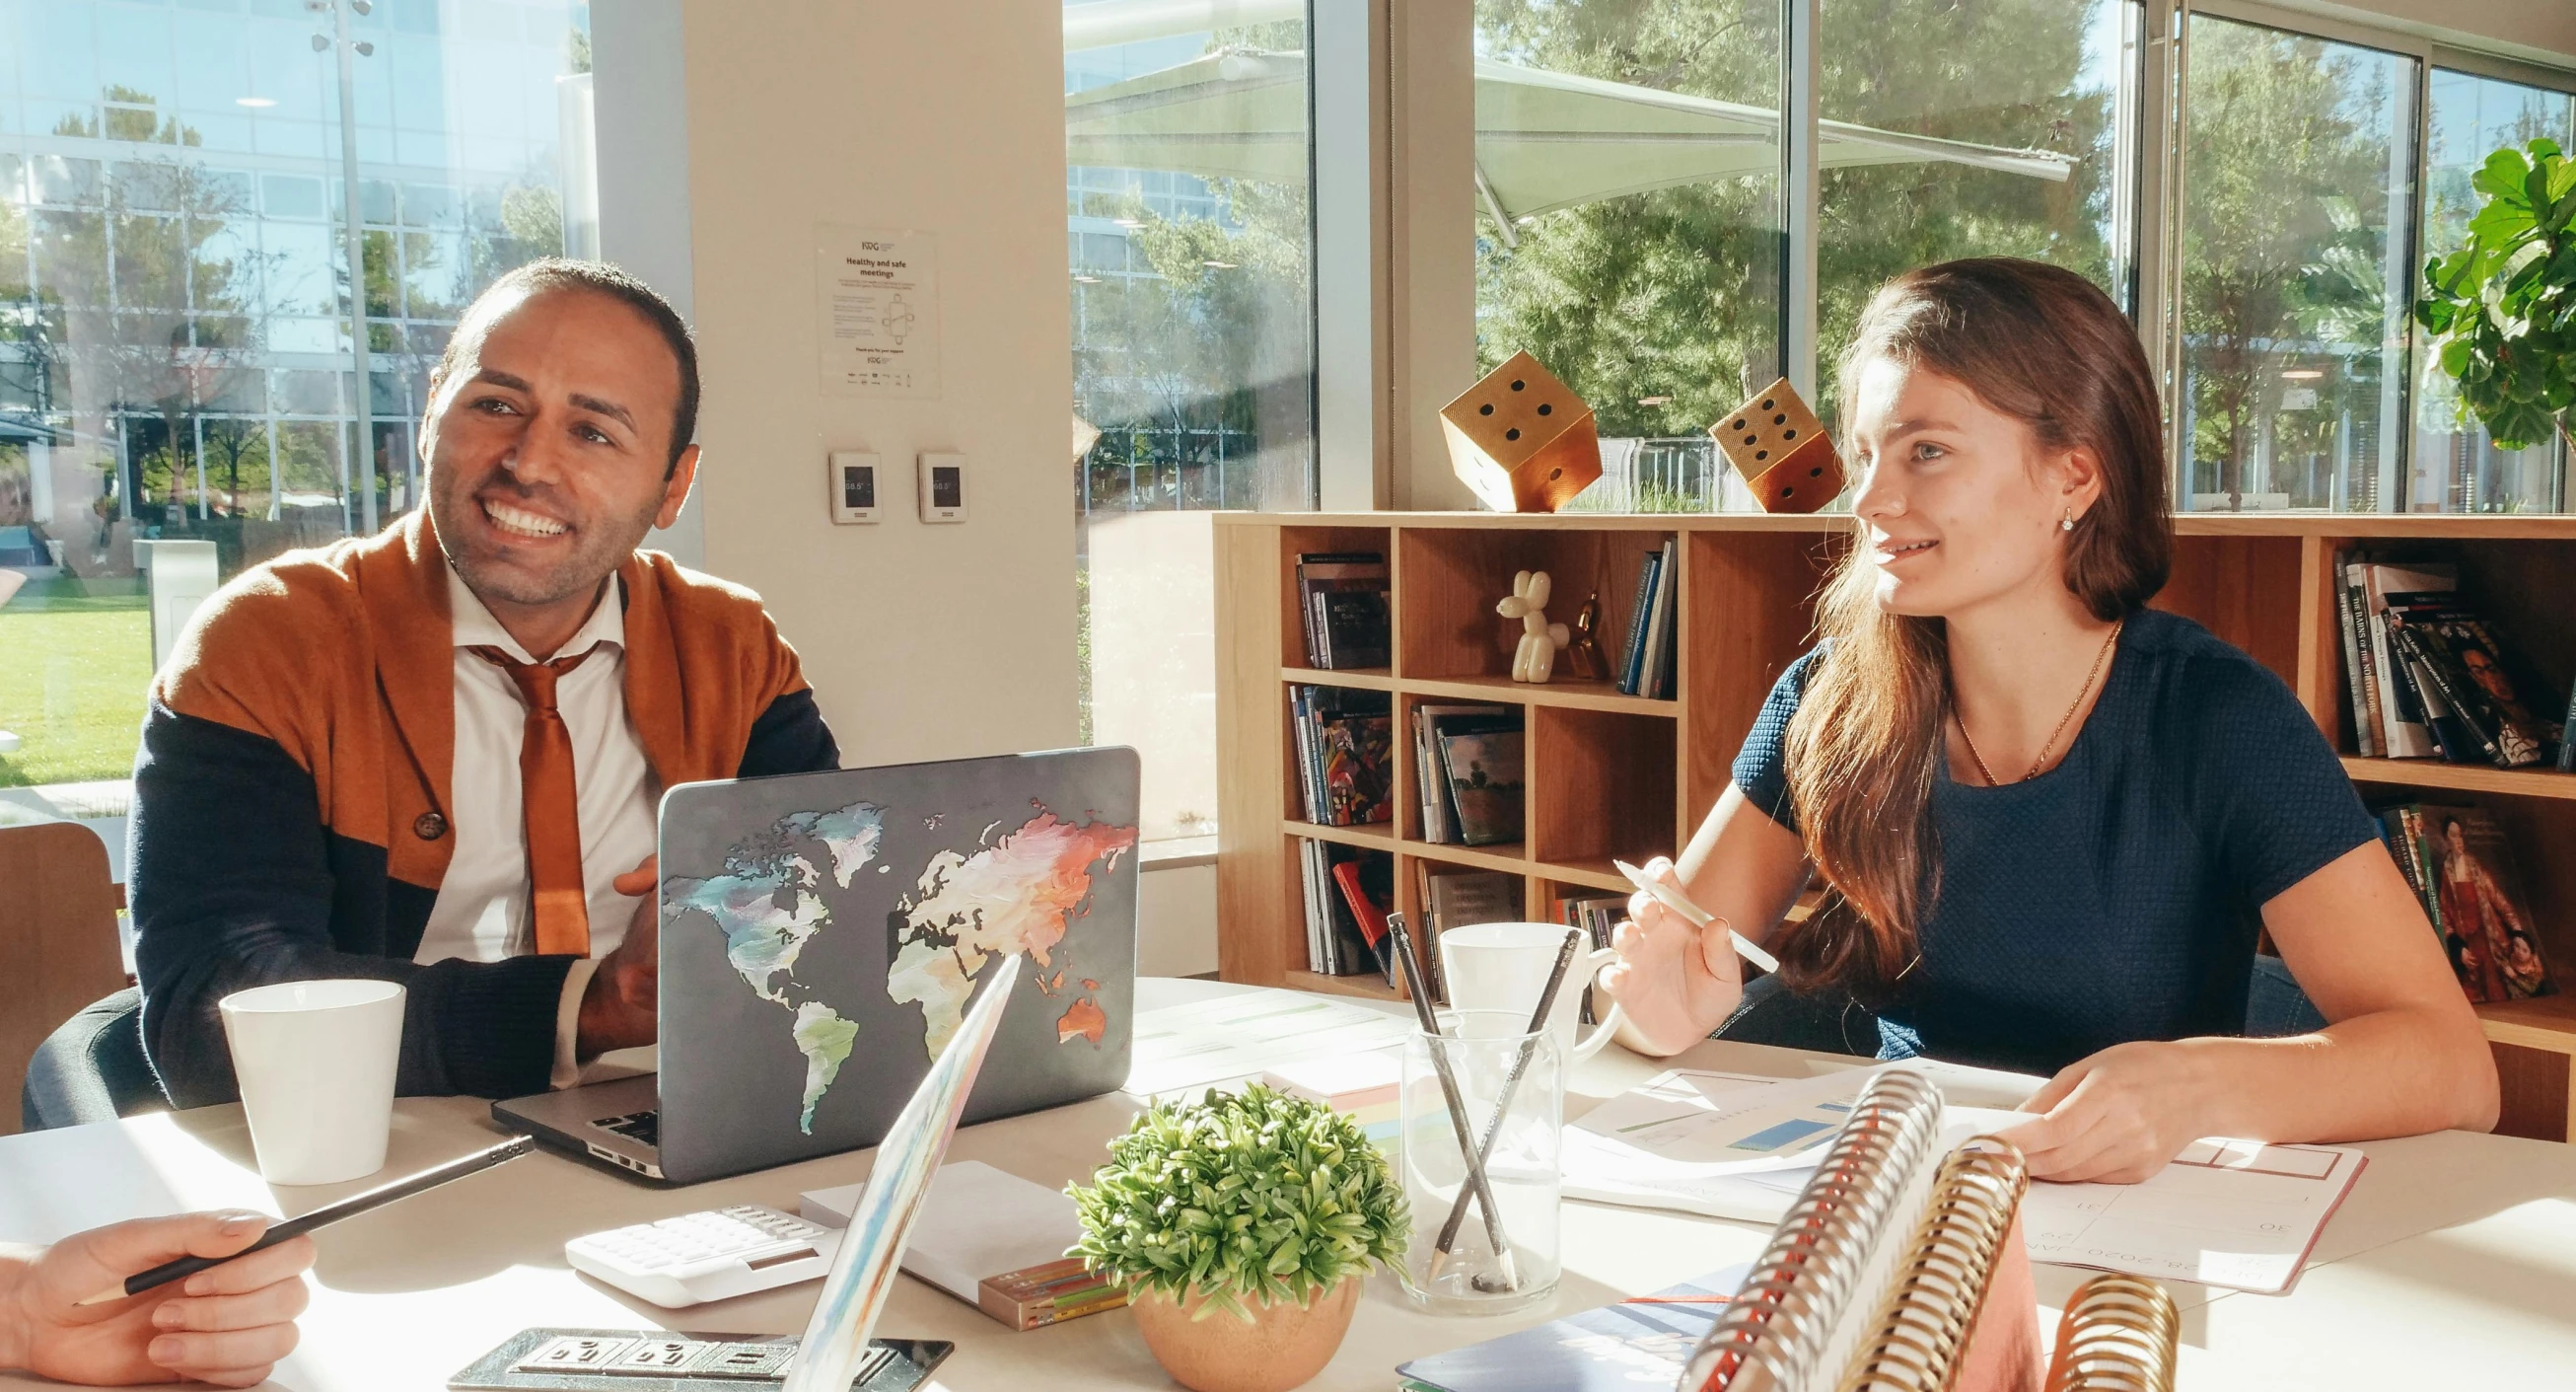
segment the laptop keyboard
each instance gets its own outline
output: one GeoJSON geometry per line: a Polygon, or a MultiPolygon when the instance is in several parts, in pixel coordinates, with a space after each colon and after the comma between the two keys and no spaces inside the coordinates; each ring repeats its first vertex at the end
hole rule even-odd
{"type": "Polygon", "coordinates": [[[590,1124],[603,1130],[628,1137],[646,1146],[658,1147],[659,1114],[657,1108],[618,1116],[594,1119],[590,1124]]]}

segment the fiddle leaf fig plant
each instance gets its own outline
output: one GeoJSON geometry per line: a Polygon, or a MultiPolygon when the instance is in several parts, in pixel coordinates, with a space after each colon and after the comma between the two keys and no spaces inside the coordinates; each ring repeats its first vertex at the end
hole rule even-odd
{"type": "Polygon", "coordinates": [[[2458,382],[2463,415],[2474,413],[2500,448],[2517,449],[2544,442],[2554,431],[2576,443],[2576,165],[2555,142],[2544,138],[2493,153],[2472,180],[2486,201],[2468,224],[2466,243],[2448,256],[2429,259],[2425,272],[2428,294],[2414,306],[2416,319],[2434,338],[2443,371],[2458,382]]]}
{"type": "Polygon", "coordinates": [[[1071,1186],[1084,1236],[1068,1253],[1127,1289],[1157,1289],[1179,1303],[1194,1289],[1204,1297],[1197,1319],[1220,1307],[1249,1322],[1254,1304],[1307,1303],[1346,1277],[1400,1258],[1409,1238],[1410,1218],[1403,1192],[1383,1156],[1350,1118],[1316,1102],[1255,1085],[1236,1095],[1209,1091],[1201,1101],[1161,1103],[1136,1118],[1088,1187],[1071,1186]]]}

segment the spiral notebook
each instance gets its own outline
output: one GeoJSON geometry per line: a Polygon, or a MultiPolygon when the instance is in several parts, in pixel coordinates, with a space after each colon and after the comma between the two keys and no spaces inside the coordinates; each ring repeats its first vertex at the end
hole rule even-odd
{"type": "Polygon", "coordinates": [[[1976,1122],[1948,1121],[1939,1089],[1920,1071],[1896,1067],[1872,1079],[1731,1301],[1700,1341],[1679,1382],[1681,1392],[2026,1392],[2118,1387],[2144,1392],[2170,1387],[2171,1304],[2158,1327],[2153,1313],[2163,1294],[2149,1282],[2121,1276],[2080,1324],[2070,1306],[2065,1366],[2052,1370],[2039,1334],[2035,1292],[2019,1214],[2029,1178],[2018,1148],[1994,1136],[1969,1135],[1976,1122]],[[2155,1363],[2111,1356],[2153,1350],[2160,1336],[2166,1350],[2162,1376],[2097,1382],[2093,1378],[2155,1363]]]}

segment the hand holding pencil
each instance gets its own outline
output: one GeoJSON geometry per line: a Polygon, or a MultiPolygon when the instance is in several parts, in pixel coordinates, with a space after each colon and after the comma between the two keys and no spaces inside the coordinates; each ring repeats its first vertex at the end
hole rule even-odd
{"type": "Polygon", "coordinates": [[[44,1248],[0,1248],[0,1368],[18,1368],[76,1384],[121,1384],[189,1379],[225,1386],[254,1386],[297,1344],[295,1321],[310,1299],[302,1277],[316,1259],[312,1239],[299,1236],[244,1256],[274,1221],[256,1212],[210,1212],[140,1219],[83,1232],[44,1248]],[[168,1261],[189,1257],[217,1259],[218,1264],[141,1296],[109,1304],[83,1305],[85,1296],[168,1261]]]}

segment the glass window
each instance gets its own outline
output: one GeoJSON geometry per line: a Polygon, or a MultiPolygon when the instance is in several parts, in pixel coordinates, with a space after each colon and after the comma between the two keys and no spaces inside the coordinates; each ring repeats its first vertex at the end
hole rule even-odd
{"type": "Polygon", "coordinates": [[[2189,19],[2184,118],[2179,388],[2171,408],[2181,413],[2178,506],[2193,510],[2313,509],[2392,510],[2407,423],[2407,322],[2412,281],[2407,234],[2414,216],[2416,60],[2386,52],[2199,14],[2189,19]]]}
{"type": "Polygon", "coordinates": [[[366,525],[364,457],[373,457],[377,521],[391,520],[418,497],[410,421],[425,401],[425,376],[464,302],[504,269],[563,248],[555,79],[587,63],[587,6],[576,0],[492,0],[471,10],[472,49],[440,33],[438,0],[381,0],[351,31],[376,50],[353,61],[361,161],[354,172],[369,230],[371,447],[357,451],[344,250],[337,55],[311,46],[335,21],[298,0],[174,9],[104,0],[0,0],[0,110],[29,113],[0,132],[0,563],[32,577],[0,610],[0,728],[18,737],[15,752],[0,752],[0,786],[121,779],[129,773],[153,652],[137,540],[211,542],[225,578],[287,549],[325,543],[366,525]],[[396,160],[395,111],[409,129],[436,158],[396,160]],[[479,142],[448,138],[469,124],[479,142]]]}
{"type": "MultiPolygon", "coordinates": [[[[2473,174],[2491,152],[2545,137],[2576,150],[2576,95],[2436,67],[2429,76],[2426,131],[2428,176],[2422,250],[2416,264],[2457,251],[2482,198],[2470,186],[2473,174]]],[[[2498,449],[2475,419],[2461,420],[2456,385],[2428,352],[2418,366],[2415,430],[2405,503],[2409,510],[2468,511],[2563,511],[2566,446],[2558,441],[2509,452],[2498,449]]]]}
{"type": "Polygon", "coordinates": [[[1315,505],[1306,55],[1302,17],[1209,31],[1146,18],[1099,44],[1083,25],[1068,23],[1065,69],[1071,306],[1083,735],[1088,742],[1137,746],[1144,762],[1144,836],[1153,840],[1214,834],[1216,809],[1211,509],[1307,510],[1315,505]]]}
{"type": "Polygon", "coordinates": [[[2129,306],[2128,268],[2114,263],[2118,105],[2133,89],[2128,0],[1822,0],[1819,45],[1822,66],[1818,262],[1820,411],[1830,417],[1838,399],[1837,360],[1866,302],[1886,280],[1908,269],[1961,257],[1995,255],[2043,260],[2084,274],[2129,306]]]}
{"type": "Polygon", "coordinates": [[[1478,370],[1487,371],[1516,351],[1529,351],[1593,407],[1603,442],[1604,475],[1573,506],[1619,510],[1710,510],[1724,473],[1704,426],[1779,374],[1779,5],[1773,0],[1478,0],[1475,9],[1476,305],[1478,370]]]}

